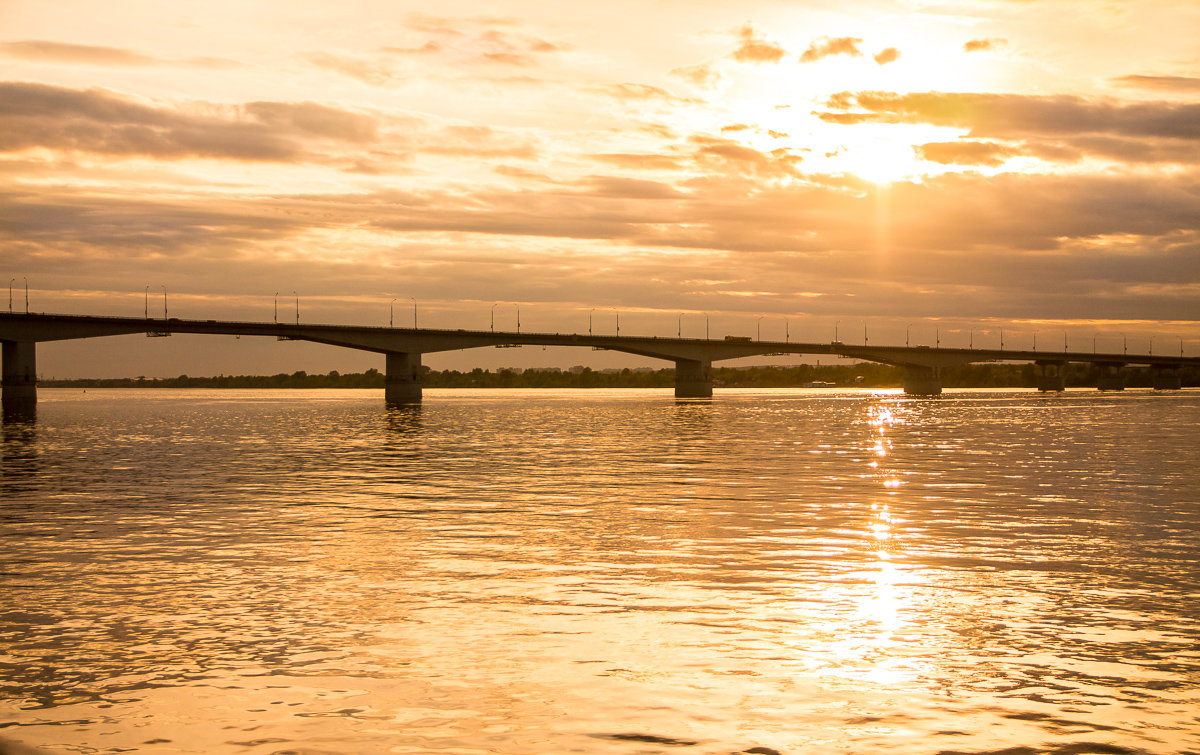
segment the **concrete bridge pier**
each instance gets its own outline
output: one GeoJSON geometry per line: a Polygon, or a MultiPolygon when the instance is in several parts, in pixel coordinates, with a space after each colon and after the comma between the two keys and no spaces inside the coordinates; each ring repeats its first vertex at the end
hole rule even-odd
{"type": "Polygon", "coordinates": [[[1181,381],[1180,368],[1176,366],[1168,365],[1159,366],[1155,365],[1153,369],[1153,386],[1154,390],[1178,390],[1182,388],[1181,381]]]}
{"type": "Polygon", "coordinates": [[[1097,378],[1097,386],[1099,391],[1122,391],[1125,387],[1125,376],[1122,370],[1124,364],[1110,364],[1106,363],[1099,365],[1100,372],[1097,378]]]}
{"type": "Polygon", "coordinates": [[[422,372],[421,357],[420,352],[387,352],[385,372],[385,403],[389,406],[421,403],[422,398],[421,376],[422,372]]]}
{"type": "Polygon", "coordinates": [[[712,362],[708,361],[684,359],[676,359],[675,364],[675,398],[711,398],[713,394],[712,362]]]}
{"type": "Polygon", "coordinates": [[[922,365],[905,365],[904,382],[904,391],[906,395],[923,396],[935,396],[942,394],[942,386],[940,376],[940,368],[922,365]]]}
{"type": "Polygon", "coordinates": [[[1037,387],[1038,392],[1061,392],[1065,390],[1065,377],[1063,373],[1064,362],[1047,362],[1037,361],[1038,370],[1037,387]]]}
{"type": "Polygon", "coordinates": [[[31,341],[2,341],[2,384],[0,384],[0,399],[5,417],[17,417],[33,413],[36,409],[37,398],[36,385],[36,343],[31,341]]]}

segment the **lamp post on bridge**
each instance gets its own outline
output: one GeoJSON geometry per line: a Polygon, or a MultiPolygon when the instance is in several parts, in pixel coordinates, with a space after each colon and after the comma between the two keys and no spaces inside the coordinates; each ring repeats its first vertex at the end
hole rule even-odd
{"type": "Polygon", "coordinates": [[[389,304],[389,328],[394,327],[394,304],[397,298],[392,298],[389,304]]]}
{"type": "Polygon", "coordinates": [[[864,319],[863,323],[864,337],[864,346],[868,345],[867,323],[864,319]]]}
{"type": "Polygon", "coordinates": [[[10,313],[12,313],[13,306],[12,303],[12,295],[13,283],[15,283],[15,278],[10,279],[9,294],[9,306],[8,308],[10,313]]]}
{"type": "Polygon", "coordinates": [[[683,314],[679,313],[677,320],[677,338],[682,338],[681,331],[681,326],[683,314]]]}
{"type": "Polygon", "coordinates": [[[1152,356],[1153,354],[1153,346],[1154,336],[1152,335],[1149,339],[1148,354],[1152,356]]]}
{"type": "MultiPolygon", "coordinates": [[[[490,330],[494,333],[494,311],[498,303],[494,303],[491,307],[490,312],[490,330]]],[[[590,316],[589,318],[589,335],[590,333],[590,316]]]]}
{"type": "Polygon", "coordinates": [[[414,297],[409,297],[413,305],[413,326],[414,330],[418,328],[417,321],[417,305],[416,301],[414,297]]]}
{"type": "Polygon", "coordinates": [[[1032,350],[1035,351],[1037,350],[1037,339],[1038,331],[1039,330],[1035,329],[1033,335],[1033,345],[1032,350]]]}
{"type": "Polygon", "coordinates": [[[593,307],[589,312],[589,331],[588,329],[589,336],[593,334],[593,315],[595,310],[593,307]]]}
{"type": "Polygon", "coordinates": [[[167,296],[167,290],[165,286],[166,285],[162,285],[164,304],[164,320],[168,319],[167,296]]]}
{"type": "Polygon", "coordinates": [[[274,297],[274,322],[278,325],[278,300],[279,292],[275,292],[274,297]]]}
{"type": "Polygon", "coordinates": [[[296,325],[299,325],[300,319],[299,309],[298,296],[297,292],[294,289],[293,293],[295,298],[295,317],[296,325]]]}
{"type": "Polygon", "coordinates": [[[906,338],[905,343],[906,349],[910,344],[910,339],[911,323],[906,326],[906,338]]]}
{"type": "Polygon", "coordinates": [[[29,295],[28,282],[27,277],[24,277],[25,293],[25,313],[29,315],[29,295]]]}
{"type": "MultiPolygon", "coordinates": [[[[144,297],[144,315],[145,319],[149,320],[148,307],[148,294],[150,286],[148,284],[145,288],[144,297]]],[[[10,312],[11,310],[11,288],[10,290],[10,312]]]]}
{"type": "Polygon", "coordinates": [[[1004,347],[1004,331],[1001,327],[1000,332],[1000,350],[1003,351],[1004,347]]]}
{"type": "Polygon", "coordinates": [[[835,343],[838,342],[838,329],[840,325],[840,321],[835,321],[835,326],[834,339],[833,339],[835,343]]]}

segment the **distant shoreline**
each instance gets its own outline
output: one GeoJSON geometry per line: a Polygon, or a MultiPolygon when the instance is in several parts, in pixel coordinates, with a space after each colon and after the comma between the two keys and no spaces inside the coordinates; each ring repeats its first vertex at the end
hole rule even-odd
{"type": "MultiPolygon", "coordinates": [[[[633,369],[597,371],[579,367],[566,370],[535,368],[523,370],[426,370],[422,382],[424,388],[668,388],[674,386],[674,369],[633,369]]],[[[261,389],[278,388],[384,388],[384,375],[374,368],[362,373],[309,374],[303,371],[263,376],[250,375],[203,377],[183,375],[171,378],[113,378],[41,379],[38,385],[51,388],[237,388],[261,389]]],[[[903,383],[903,369],[886,365],[865,363],[846,365],[816,365],[736,367],[713,368],[714,385],[727,388],[789,388],[828,387],[900,388],[903,383]]],[[[1037,386],[1035,365],[971,364],[945,368],[941,374],[944,388],[1031,388],[1037,386]]],[[[1067,387],[1095,387],[1097,371],[1092,365],[1065,365],[1064,372],[1067,387]]],[[[1125,370],[1127,387],[1151,387],[1153,378],[1152,369],[1131,367],[1125,370]]],[[[1181,375],[1184,387],[1200,386],[1200,370],[1185,369],[1181,375]]]]}

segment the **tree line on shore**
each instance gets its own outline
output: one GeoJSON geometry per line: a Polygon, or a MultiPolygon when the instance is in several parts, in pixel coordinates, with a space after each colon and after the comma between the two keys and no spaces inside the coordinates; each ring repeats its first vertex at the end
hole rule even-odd
{"type": "MultiPolygon", "coordinates": [[[[584,368],[571,371],[531,370],[436,370],[425,368],[422,384],[428,388],[668,388],[674,385],[674,369],[601,371],[584,368]]],[[[384,388],[384,374],[373,368],[361,373],[310,374],[304,371],[259,376],[255,375],[192,377],[185,374],[170,378],[51,379],[39,381],[45,387],[141,388],[384,388]]],[[[903,385],[903,368],[873,363],[858,363],[846,365],[810,365],[739,367],[716,367],[713,371],[714,383],[721,387],[745,388],[804,387],[818,382],[843,387],[896,388],[903,385]]],[[[1038,369],[1032,364],[966,364],[942,369],[942,385],[947,388],[978,387],[1036,388],[1038,369]]],[[[1086,364],[1068,364],[1062,369],[1067,387],[1095,387],[1099,368],[1086,364]]],[[[1154,374],[1149,367],[1129,367],[1124,370],[1128,387],[1151,387],[1154,374]]],[[[1200,386],[1200,370],[1188,367],[1180,374],[1184,386],[1200,386]]]]}

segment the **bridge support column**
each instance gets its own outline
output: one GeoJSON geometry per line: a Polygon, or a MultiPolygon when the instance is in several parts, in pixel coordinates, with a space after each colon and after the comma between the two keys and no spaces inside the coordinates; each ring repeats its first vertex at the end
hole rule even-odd
{"type": "Polygon", "coordinates": [[[935,396],[942,394],[942,386],[940,376],[940,368],[922,365],[905,365],[904,384],[904,391],[906,395],[923,396],[935,396]]]}
{"type": "Polygon", "coordinates": [[[680,359],[675,361],[675,398],[711,398],[713,394],[712,385],[712,365],[711,361],[680,359]]]}
{"type": "Polygon", "coordinates": [[[1121,364],[1100,364],[1100,372],[1097,378],[1097,386],[1099,391],[1122,391],[1125,387],[1125,376],[1121,369],[1125,366],[1121,364]]]}
{"type": "Polygon", "coordinates": [[[422,399],[421,375],[422,369],[420,353],[402,352],[387,352],[386,357],[385,380],[385,404],[390,405],[399,405],[419,403],[422,399]]]}
{"type": "Polygon", "coordinates": [[[1181,381],[1180,368],[1173,366],[1155,366],[1153,369],[1153,386],[1154,390],[1177,390],[1181,389],[1181,381]]]}
{"type": "Polygon", "coordinates": [[[5,418],[18,418],[36,411],[37,396],[36,389],[36,343],[29,341],[4,341],[2,345],[2,385],[0,385],[0,400],[5,418]]]}
{"type": "Polygon", "coordinates": [[[1039,370],[1037,381],[1037,390],[1040,392],[1061,392],[1065,390],[1065,377],[1063,374],[1063,363],[1059,362],[1037,362],[1039,370]]]}

